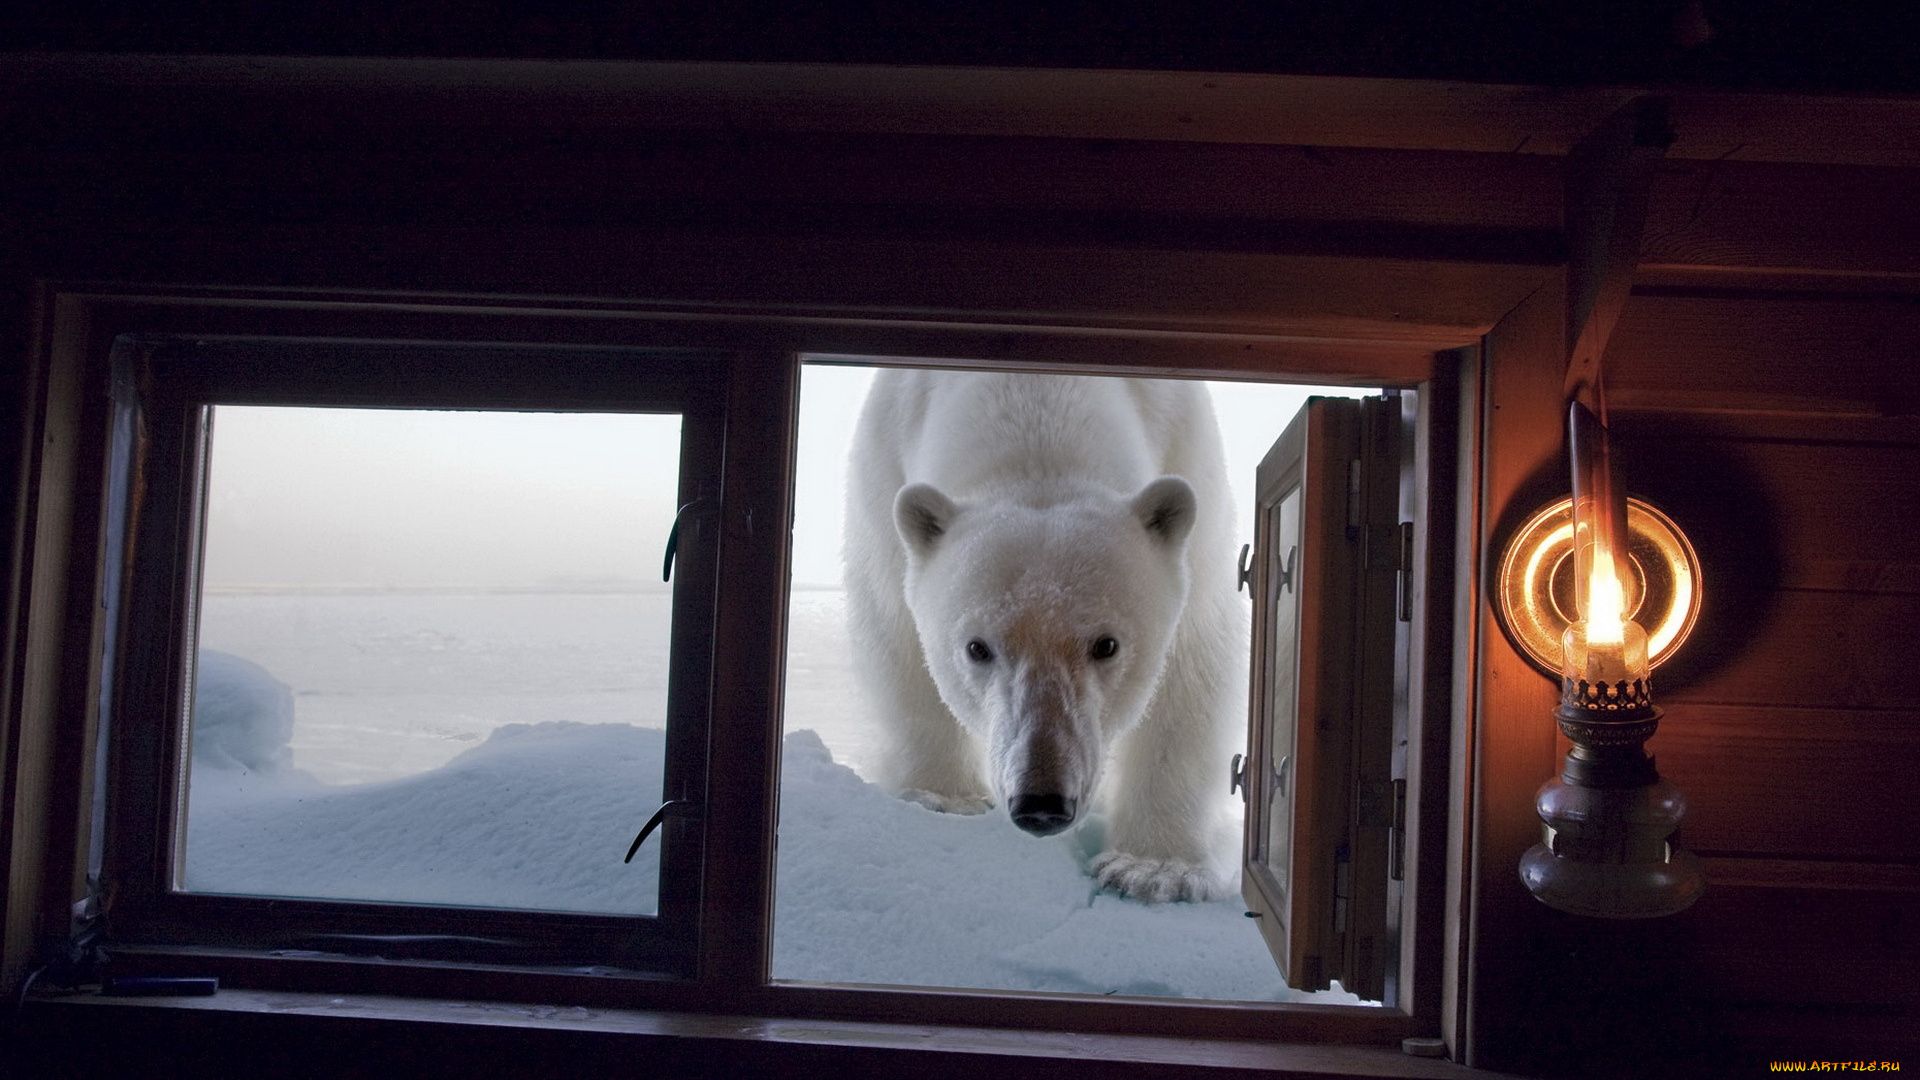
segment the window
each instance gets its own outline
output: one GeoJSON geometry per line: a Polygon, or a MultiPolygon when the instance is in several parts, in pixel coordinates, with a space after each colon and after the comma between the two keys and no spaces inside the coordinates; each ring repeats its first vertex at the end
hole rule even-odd
{"type": "Polygon", "coordinates": [[[187,817],[176,877],[182,891],[629,915],[656,915],[659,844],[647,844],[629,864],[613,859],[663,800],[673,596],[659,568],[678,504],[679,415],[217,406],[208,409],[188,734],[187,817]]]}
{"type": "MultiPolygon", "coordinates": [[[[62,296],[56,299],[55,376],[104,391],[96,398],[74,392],[55,403],[76,435],[78,473],[100,466],[98,483],[76,487],[78,500],[100,504],[98,610],[83,606],[72,617],[95,641],[89,687],[74,697],[97,717],[73,759],[91,761],[79,799],[101,815],[81,825],[77,933],[102,935],[120,970],[209,971],[245,984],[730,1012],[1192,1036],[1325,1037],[1327,1014],[1278,1004],[1221,1008],[1140,1000],[1154,988],[1009,997],[939,988],[781,982],[773,922],[783,639],[788,641],[788,520],[793,506],[791,462],[801,358],[811,350],[854,342],[872,356],[999,355],[998,365],[1068,367],[1048,356],[1129,356],[1133,371],[1168,370],[1157,339],[1045,333],[1008,352],[1008,330],[771,317],[757,321],[580,304],[506,305],[446,298],[392,305],[351,297],[62,296]],[[254,422],[292,427],[313,410],[337,422],[529,417],[560,426],[636,418],[679,426],[675,464],[651,463],[674,475],[677,524],[660,781],[640,781],[624,813],[663,810],[637,861],[659,852],[657,907],[616,907],[447,889],[404,895],[268,881],[241,886],[197,878],[197,798],[232,776],[201,772],[192,755],[196,678],[206,685],[209,651],[243,656],[253,641],[227,535],[208,504],[222,496],[227,432],[254,422]]],[[[1384,1039],[1431,1029],[1435,1012],[1403,988],[1384,1008],[1341,1010],[1340,1039],[1384,1039]]],[[[663,556],[656,526],[635,533],[643,565],[663,556]]],[[[289,693],[326,688],[268,668],[289,693]]],[[[333,648],[350,633],[316,621],[315,632],[333,648]]]]}
{"type": "Polygon", "coordinates": [[[109,506],[132,543],[108,731],[120,765],[101,872],[116,885],[112,932],[125,940],[530,963],[566,962],[679,973],[691,969],[706,753],[714,552],[709,503],[717,500],[718,410],[710,357],[660,351],[348,342],[130,339],[116,347],[116,476],[109,506]],[[661,806],[670,810],[630,866],[618,856],[661,806]]]}
{"type": "MultiPolygon", "coordinates": [[[[856,673],[849,638],[849,602],[842,572],[843,491],[852,485],[853,426],[877,370],[875,357],[810,357],[802,372],[787,658],[779,857],[776,878],[773,978],[804,983],[868,983],[1086,994],[1343,1004],[1382,1000],[1384,986],[1333,973],[1343,987],[1314,996],[1291,988],[1260,942],[1264,924],[1247,918],[1241,897],[1152,905],[1093,888],[1088,862],[1097,852],[1098,820],[1044,839],[1018,833],[999,806],[979,815],[933,814],[888,790],[881,764],[885,724],[856,673]]],[[[1378,390],[1218,381],[1201,385],[1222,434],[1235,521],[1208,556],[1229,569],[1242,543],[1254,540],[1254,469],[1285,421],[1312,395],[1332,395],[1317,406],[1379,404],[1378,390]]],[[[1221,818],[1234,832],[1220,841],[1222,870],[1234,874],[1242,811],[1229,783],[1229,751],[1206,769],[1221,818]]],[[[1245,641],[1249,593],[1242,589],[1238,639],[1245,641]]],[[[1330,991],[1325,979],[1294,982],[1303,991],[1330,991]]],[[[1378,700],[1389,704],[1397,697],[1390,679],[1378,700]]],[[[1101,377],[1088,375],[1085,390],[1095,392],[1101,377]]],[[[1245,709],[1234,693],[1229,710],[1245,709]]]]}

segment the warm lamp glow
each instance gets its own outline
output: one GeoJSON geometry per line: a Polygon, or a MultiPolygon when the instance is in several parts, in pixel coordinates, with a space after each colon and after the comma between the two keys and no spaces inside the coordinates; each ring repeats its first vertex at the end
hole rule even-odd
{"type": "Polygon", "coordinates": [[[1615,570],[1615,562],[1603,546],[1597,550],[1587,591],[1587,636],[1590,647],[1622,643],[1624,634],[1625,594],[1615,570]]]}
{"type": "Polygon", "coordinates": [[[1563,690],[1569,702],[1584,702],[1590,707],[1609,709],[1646,703],[1650,670],[1647,632],[1626,615],[1624,590],[1616,571],[1616,563],[1603,544],[1595,544],[1593,558],[1585,561],[1591,572],[1585,584],[1587,618],[1570,624],[1563,637],[1563,690]]]}
{"type": "MultiPolygon", "coordinates": [[[[1571,498],[1544,506],[1520,526],[1508,544],[1497,572],[1497,612],[1510,639],[1533,663],[1557,677],[1563,673],[1565,629],[1591,609],[1592,576],[1581,578],[1578,569],[1589,560],[1578,555],[1571,498]]],[[[1650,665],[1657,667],[1685,641],[1700,610],[1702,577],[1691,545],[1667,515],[1645,502],[1630,499],[1627,512],[1628,548],[1625,557],[1614,560],[1615,578],[1623,595],[1622,612],[1646,630],[1650,665]]]]}

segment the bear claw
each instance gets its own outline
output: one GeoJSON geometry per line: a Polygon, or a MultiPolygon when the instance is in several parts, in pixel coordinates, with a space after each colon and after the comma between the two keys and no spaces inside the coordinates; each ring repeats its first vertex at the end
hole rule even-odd
{"type": "Polygon", "coordinates": [[[1099,886],[1148,903],[1179,901],[1201,902],[1222,899],[1231,894],[1227,883],[1221,876],[1199,864],[1182,860],[1146,858],[1119,852],[1107,852],[1094,859],[1090,867],[1099,886]]]}

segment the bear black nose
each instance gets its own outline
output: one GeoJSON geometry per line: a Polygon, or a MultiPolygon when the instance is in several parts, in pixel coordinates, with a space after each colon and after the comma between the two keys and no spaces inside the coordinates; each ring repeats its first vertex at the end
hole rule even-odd
{"type": "Polygon", "coordinates": [[[1018,828],[1037,836],[1048,836],[1058,833],[1072,824],[1075,814],[1075,801],[1059,794],[1022,794],[1013,796],[1008,803],[1010,816],[1018,828]]]}

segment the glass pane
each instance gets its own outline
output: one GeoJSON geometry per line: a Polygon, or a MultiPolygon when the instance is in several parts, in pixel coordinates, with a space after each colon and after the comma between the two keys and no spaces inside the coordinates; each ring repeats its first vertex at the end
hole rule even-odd
{"type": "Polygon", "coordinates": [[[1297,711],[1298,620],[1299,594],[1292,575],[1299,567],[1301,491],[1296,488],[1270,511],[1269,594],[1267,601],[1271,606],[1271,669],[1268,673],[1270,696],[1267,712],[1270,782],[1266,790],[1269,798],[1263,838],[1263,860],[1283,889],[1282,903],[1290,886],[1290,846],[1292,835],[1292,758],[1297,711]]]}
{"type": "Polygon", "coordinates": [[[187,808],[178,886],[198,892],[644,915],[656,911],[659,838],[624,865],[628,843],[662,798],[671,601],[658,572],[677,497],[680,419],[677,415],[555,414],[217,406],[212,412],[187,808]]]}

